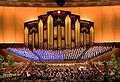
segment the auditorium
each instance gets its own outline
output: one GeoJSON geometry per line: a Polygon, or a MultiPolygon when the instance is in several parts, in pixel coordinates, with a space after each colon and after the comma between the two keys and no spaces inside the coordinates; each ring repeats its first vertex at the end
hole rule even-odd
{"type": "Polygon", "coordinates": [[[109,82],[120,81],[120,10],[120,0],[0,0],[0,78],[1,82],[109,82]]]}

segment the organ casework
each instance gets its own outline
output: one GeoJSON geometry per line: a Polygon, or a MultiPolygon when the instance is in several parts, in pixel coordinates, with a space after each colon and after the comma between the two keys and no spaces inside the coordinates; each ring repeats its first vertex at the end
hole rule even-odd
{"type": "Polygon", "coordinates": [[[83,47],[90,47],[94,42],[94,22],[89,21],[85,20],[80,20],[80,16],[79,15],[71,14],[71,12],[67,11],[63,11],[60,10],[56,11],[51,11],[47,12],[47,14],[42,15],[38,16],[38,20],[29,21],[24,23],[24,29],[25,33],[24,35],[25,37],[24,42],[26,47],[45,49],[67,49],[78,48],[82,46],[83,47]]]}

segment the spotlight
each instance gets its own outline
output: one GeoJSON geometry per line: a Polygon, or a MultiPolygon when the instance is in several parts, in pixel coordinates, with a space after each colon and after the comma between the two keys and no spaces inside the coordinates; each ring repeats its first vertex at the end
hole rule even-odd
{"type": "Polygon", "coordinates": [[[57,12],[59,15],[61,13],[59,9],[57,12]]]}
{"type": "Polygon", "coordinates": [[[63,7],[64,3],[65,5],[66,0],[55,0],[58,6],[63,7]]]}

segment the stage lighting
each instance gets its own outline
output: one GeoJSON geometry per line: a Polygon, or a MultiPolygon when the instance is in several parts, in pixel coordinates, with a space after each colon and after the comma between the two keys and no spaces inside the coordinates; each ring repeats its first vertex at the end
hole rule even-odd
{"type": "Polygon", "coordinates": [[[56,12],[59,14],[62,12],[59,10],[56,12]]]}
{"type": "Polygon", "coordinates": [[[57,4],[57,5],[61,7],[65,4],[66,0],[55,0],[57,4]]]}

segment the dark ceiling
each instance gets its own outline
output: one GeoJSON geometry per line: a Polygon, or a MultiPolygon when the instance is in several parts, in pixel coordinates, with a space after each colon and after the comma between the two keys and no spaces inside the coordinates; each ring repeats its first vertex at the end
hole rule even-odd
{"type": "MultiPolygon", "coordinates": [[[[16,6],[20,7],[18,6],[23,7],[21,6],[26,7],[58,7],[55,1],[56,0],[0,0],[0,6],[16,6]]],[[[64,3],[64,7],[75,7],[90,6],[103,6],[116,5],[120,5],[120,0],[66,0],[65,5],[64,3]]]]}

